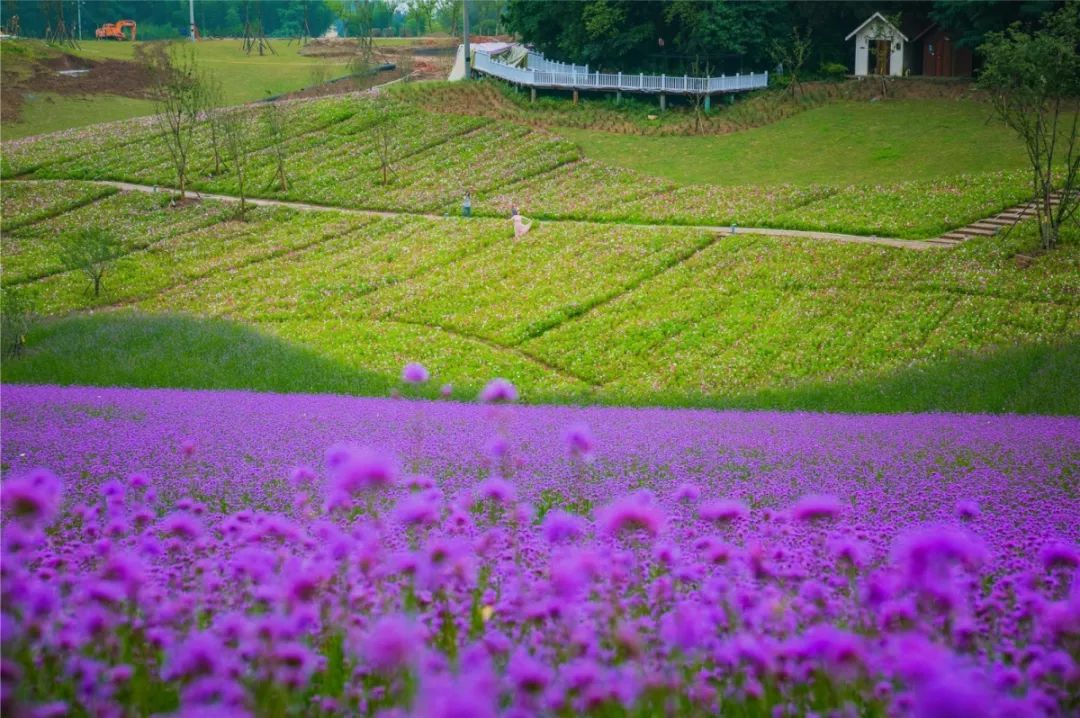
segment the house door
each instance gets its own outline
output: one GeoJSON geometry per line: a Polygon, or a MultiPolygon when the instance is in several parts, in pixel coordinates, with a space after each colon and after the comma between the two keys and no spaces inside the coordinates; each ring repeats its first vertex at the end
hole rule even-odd
{"type": "Polygon", "coordinates": [[[883,75],[888,75],[891,53],[891,40],[876,40],[873,45],[874,53],[874,74],[883,75]]]}

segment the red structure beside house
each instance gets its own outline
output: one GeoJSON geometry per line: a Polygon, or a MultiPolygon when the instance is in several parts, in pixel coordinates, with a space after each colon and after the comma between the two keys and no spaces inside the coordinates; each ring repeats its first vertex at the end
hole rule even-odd
{"type": "Polygon", "coordinates": [[[921,48],[922,64],[920,74],[924,76],[955,77],[971,77],[973,68],[973,55],[970,48],[957,47],[951,35],[936,24],[932,24],[912,39],[912,43],[921,48]]]}

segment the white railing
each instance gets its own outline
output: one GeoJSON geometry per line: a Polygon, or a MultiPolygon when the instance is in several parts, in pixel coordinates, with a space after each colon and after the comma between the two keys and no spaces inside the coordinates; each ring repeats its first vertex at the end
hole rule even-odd
{"type": "Polygon", "coordinates": [[[701,77],[590,72],[587,65],[581,66],[546,60],[541,53],[529,52],[526,67],[515,67],[499,61],[489,53],[477,50],[475,54],[474,70],[525,86],[577,89],[619,90],[681,94],[702,94],[746,91],[768,87],[768,73],[737,74],[733,76],[701,77]]]}

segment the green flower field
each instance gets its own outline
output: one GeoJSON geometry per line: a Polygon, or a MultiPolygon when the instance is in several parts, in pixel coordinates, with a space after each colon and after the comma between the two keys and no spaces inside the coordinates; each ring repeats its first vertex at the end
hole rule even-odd
{"type": "MultiPolygon", "coordinates": [[[[1048,389],[1077,381],[1076,338],[1080,333],[1080,246],[1073,240],[1021,269],[1012,256],[1035,245],[1034,227],[1022,225],[1004,238],[974,240],[949,250],[922,251],[758,235],[722,235],[701,227],[541,220],[525,238],[515,241],[506,219],[253,208],[244,222],[234,220],[234,207],[212,200],[171,206],[165,193],[117,192],[78,180],[7,181],[3,207],[4,287],[26,297],[44,318],[32,328],[26,354],[3,363],[3,381],[304,390],[378,394],[395,387],[397,368],[408,359],[421,360],[466,396],[494,372],[509,378],[533,400],[801,408],[865,411],[932,410],[1075,412],[1078,393],[1048,389]],[[106,227],[124,247],[98,297],[88,291],[85,276],[57,264],[58,238],[87,225],[106,227]]],[[[762,196],[779,202],[805,200],[805,195],[781,189],[762,196]]],[[[590,162],[580,163],[590,173],[603,171],[590,162]]]]}
{"type": "MultiPolygon", "coordinates": [[[[284,104],[289,183],[283,192],[274,180],[274,156],[267,137],[257,142],[248,170],[251,195],[357,209],[455,215],[466,188],[475,196],[477,215],[505,216],[513,203],[521,204],[530,216],[551,219],[578,219],[625,223],[788,228],[917,239],[930,238],[980,219],[1029,198],[1028,176],[1022,171],[1008,170],[875,185],[680,185],[635,171],[586,159],[577,145],[551,132],[482,117],[431,113],[393,97],[376,101],[352,96],[284,104]],[[384,158],[389,166],[387,180],[382,181],[384,158]]],[[[166,144],[147,119],[110,124],[7,143],[3,151],[2,177],[124,181],[165,187],[176,183],[166,144]]],[[[237,179],[228,171],[215,175],[210,129],[204,125],[195,132],[190,186],[204,192],[236,194],[237,179]]],[[[258,108],[236,110],[255,126],[258,108]]]]}

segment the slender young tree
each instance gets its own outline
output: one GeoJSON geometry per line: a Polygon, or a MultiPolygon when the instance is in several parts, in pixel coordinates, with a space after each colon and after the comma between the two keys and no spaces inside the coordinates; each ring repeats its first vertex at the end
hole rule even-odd
{"type": "Polygon", "coordinates": [[[772,40],[770,47],[770,55],[774,61],[780,63],[790,78],[787,90],[793,97],[802,93],[799,77],[811,50],[811,31],[807,30],[804,35],[798,27],[793,27],[790,35],[783,40],[772,40]]]}
{"type": "Polygon", "coordinates": [[[150,67],[154,78],[153,97],[156,120],[168,149],[170,158],[176,172],[181,201],[185,199],[190,159],[192,154],[194,133],[206,103],[206,94],[203,79],[200,75],[194,50],[186,45],[180,46],[174,45],[168,53],[159,52],[150,56],[150,67]]]}
{"type": "Polygon", "coordinates": [[[394,153],[393,139],[394,135],[394,124],[392,120],[391,108],[385,100],[380,99],[378,115],[381,119],[372,129],[376,154],[379,161],[380,176],[382,185],[388,185],[395,174],[393,167],[394,153]]]}
{"type": "Polygon", "coordinates": [[[247,205],[246,200],[246,191],[248,172],[248,163],[252,147],[251,127],[245,114],[236,110],[221,112],[221,127],[224,151],[232,171],[236,178],[239,203],[236,218],[243,222],[246,218],[247,205]]]}
{"type": "Polygon", "coordinates": [[[224,123],[226,119],[226,114],[223,90],[221,82],[215,74],[209,73],[203,77],[204,89],[203,97],[204,103],[204,112],[209,131],[214,164],[213,175],[218,176],[223,172],[225,151],[224,123]]]}
{"type": "Polygon", "coordinates": [[[1062,225],[1075,218],[1080,198],[1080,135],[1080,54],[1080,3],[1070,2],[1047,18],[1042,28],[1030,34],[1016,24],[1003,33],[993,33],[981,48],[986,61],[978,84],[990,93],[996,113],[1024,142],[1031,168],[1036,210],[1043,249],[1051,249],[1057,242],[1062,225]]]}
{"type": "Polygon", "coordinates": [[[268,102],[263,112],[263,121],[267,136],[268,145],[273,155],[275,166],[274,182],[278,191],[284,193],[288,191],[288,185],[286,169],[287,151],[285,144],[287,137],[287,130],[284,117],[278,104],[274,102],[268,102]]]}

